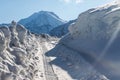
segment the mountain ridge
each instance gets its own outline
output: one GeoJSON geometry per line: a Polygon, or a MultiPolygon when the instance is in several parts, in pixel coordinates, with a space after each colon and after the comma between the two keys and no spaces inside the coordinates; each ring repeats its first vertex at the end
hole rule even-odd
{"type": "Polygon", "coordinates": [[[40,12],[32,14],[32,15],[27,18],[23,19],[21,19],[18,23],[22,24],[22,25],[26,26],[26,28],[32,32],[40,34],[41,33],[49,33],[49,31],[56,27],[65,23],[67,22],[63,20],[58,17],[55,13],[47,11],[40,11],[40,12]]]}
{"type": "Polygon", "coordinates": [[[50,36],[59,37],[60,38],[68,33],[70,31],[68,29],[70,25],[76,22],[76,20],[70,20],[70,21],[64,24],[52,29],[49,34],[50,36]]]}

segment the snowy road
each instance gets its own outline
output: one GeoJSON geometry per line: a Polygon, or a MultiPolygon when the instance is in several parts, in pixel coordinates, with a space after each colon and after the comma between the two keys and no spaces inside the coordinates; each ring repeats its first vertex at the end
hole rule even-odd
{"type": "Polygon", "coordinates": [[[44,53],[43,51],[43,61],[44,65],[45,73],[46,80],[58,80],[57,75],[55,74],[52,66],[49,62],[51,61],[49,57],[45,56],[45,54],[48,50],[47,46],[48,47],[49,46],[45,45],[46,43],[43,43],[44,45],[42,45],[44,53]]]}
{"type": "Polygon", "coordinates": [[[97,58],[96,58],[92,56],[88,53],[81,52],[76,49],[75,49],[68,45],[64,43],[61,43],[61,45],[65,46],[65,47],[78,53],[89,63],[93,66],[96,70],[105,75],[111,80],[115,79],[118,80],[119,80],[119,77],[113,76],[110,74],[109,75],[109,70],[106,66],[105,61],[103,63],[102,59],[101,61],[97,61],[97,58]]]}

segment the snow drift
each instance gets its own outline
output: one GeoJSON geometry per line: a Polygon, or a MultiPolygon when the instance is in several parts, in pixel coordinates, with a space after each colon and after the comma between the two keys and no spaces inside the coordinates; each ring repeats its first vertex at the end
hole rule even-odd
{"type": "Polygon", "coordinates": [[[32,34],[28,31],[21,25],[13,21],[9,26],[1,26],[0,29],[0,80],[44,80],[44,71],[42,57],[42,52],[43,54],[42,47],[40,45],[40,41],[44,40],[45,42],[45,34],[43,39],[42,37],[44,36],[40,35],[36,35],[32,34]]]}
{"type": "MultiPolygon", "coordinates": [[[[57,56],[58,58],[62,56],[67,55],[66,57],[72,62],[72,60],[74,65],[74,61],[77,62],[76,64],[78,63],[80,58],[78,60],[75,61],[76,58],[77,59],[77,55],[75,58],[71,56],[73,56],[75,52],[72,53],[72,51],[75,51],[80,55],[91,65],[99,72],[106,76],[108,79],[115,80],[119,80],[120,78],[120,68],[119,70],[120,64],[120,43],[120,24],[119,26],[120,20],[120,6],[118,2],[113,2],[106,5],[91,9],[87,11],[80,14],[76,22],[77,23],[72,24],[69,28],[70,33],[60,40],[59,44],[52,50],[48,53],[50,57],[51,56],[57,56]],[[68,49],[65,49],[66,48],[68,49]],[[67,50],[69,51],[66,51],[67,50]]],[[[70,72],[76,80],[77,79],[81,79],[80,77],[76,77],[70,72]]],[[[95,79],[89,79],[89,77],[85,76],[88,77],[84,80],[97,80],[95,79]]],[[[92,75],[92,72],[91,73],[92,75]]]]}

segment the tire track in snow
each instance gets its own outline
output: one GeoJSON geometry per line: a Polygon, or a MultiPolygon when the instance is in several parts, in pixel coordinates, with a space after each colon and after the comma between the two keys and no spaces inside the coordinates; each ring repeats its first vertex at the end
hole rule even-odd
{"type": "Polygon", "coordinates": [[[55,74],[52,66],[49,62],[51,61],[49,57],[45,56],[45,53],[48,51],[47,46],[46,44],[48,43],[43,43],[42,47],[43,49],[43,61],[44,65],[45,73],[46,80],[58,80],[57,75],[55,74]]]}

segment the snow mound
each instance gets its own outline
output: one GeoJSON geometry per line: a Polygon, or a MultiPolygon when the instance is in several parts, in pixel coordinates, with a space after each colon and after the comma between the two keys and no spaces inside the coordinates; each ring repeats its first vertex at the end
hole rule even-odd
{"type": "Polygon", "coordinates": [[[108,78],[118,80],[120,79],[120,74],[118,66],[120,67],[118,62],[120,62],[120,57],[118,57],[120,50],[119,52],[120,44],[119,46],[120,38],[120,24],[119,26],[120,20],[120,6],[116,3],[112,3],[114,4],[111,4],[96,8],[92,9],[89,10],[79,15],[77,22],[70,27],[69,28],[70,34],[68,35],[70,39],[69,41],[67,38],[65,38],[62,40],[60,41],[67,45],[71,46],[72,44],[72,48],[73,48],[79,51],[82,51],[92,56],[94,56],[95,60],[95,64],[100,64],[97,62],[100,62],[103,67],[102,69],[107,69],[107,71],[103,71],[103,72],[108,78]],[[67,43],[65,43],[66,41],[67,39],[67,43]]]}
{"type": "Polygon", "coordinates": [[[42,56],[41,58],[43,51],[42,53],[41,47],[39,42],[42,37],[29,33],[23,26],[13,21],[9,26],[1,26],[0,29],[0,80],[44,80],[44,72],[42,60],[42,56]]]}
{"type": "MultiPolygon", "coordinates": [[[[119,80],[120,78],[120,68],[119,70],[120,64],[120,52],[119,50],[120,46],[119,42],[120,44],[120,7],[118,3],[114,2],[106,5],[91,9],[87,11],[80,14],[76,22],[69,27],[69,33],[58,42],[60,43],[56,46],[57,47],[50,52],[51,56],[53,54],[59,58],[58,59],[62,60],[59,57],[60,56],[64,57],[62,56],[66,55],[70,58],[70,63],[73,59],[73,63],[78,62],[78,61],[80,58],[77,60],[75,62],[75,59],[77,59],[77,56],[75,57],[72,56],[76,53],[71,51],[76,51],[81,57],[92,66],[99,72],[106,76],[108,79],[113,80],[119,80]],[[68,52],[66,52],[67,49],[63,48],[65,47],[69,48],[68,49],[68,52]],[[68,55],[66,54],[70,54],[68,55]]],[[[74,76],[75,72],[74,73],[73,71],[69,72],[74,76]],[[73,74],[71,73],[72,72],[73,72],[73,74]]],[[[91,80],[88,78],[84,80],[91,80]]],[[[80,79],[80,77],[78,78],[77,76],[77,79],[80,79]]],[[[64,66],[62,65],[61,65],[62,67],[64,66]]],[[[56,64],[58,65],[57,62],[56,64]]],[[[93,71],[92,69],[91,71],[93,71]]],[[[95,80],[94,78],[93,80],[95,80]]]]}

